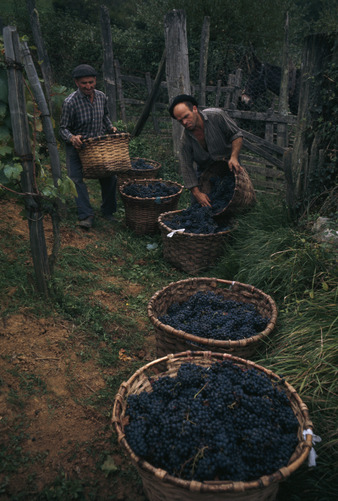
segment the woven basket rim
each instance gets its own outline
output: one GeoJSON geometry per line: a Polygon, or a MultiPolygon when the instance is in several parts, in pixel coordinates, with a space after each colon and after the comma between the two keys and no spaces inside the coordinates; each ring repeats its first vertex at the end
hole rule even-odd
{"type": "MultiPolygon", "coordinates": [[[[234,223],[232,227],[228,230],[222,231],[215,233],[204,233],[206,234],[200,233],[198,234],[185,231],[177,234],[181,237],[179,238],[192,237],[200,238],[207,239],[205,238],[214,239],[220,236],[225,235],[233,231],[236,227],[238,223],[234,223]]],[[[162,220],[164,218],[169,216],[167,215],[173,215],[177,213],[181,212],[186,209],[180,209],[175,211],[168,211],[163,213],[158,217],[158,221],[160,228],[164,229],[167,233],[171,233],[171,232],[176,231],[166,225],[162,220]]]]}
{"type": "Polygon", "coordinates": [[[200,345],[212,346],[216,348],[231,349],[240,347],[242,348],[265,338],[271,333],[275,326],[278,314],[276,304],[272,297],[261,290],[249,284],[245,284],[240,282],[208,277],[200,277],[196,278],[190,278],[181,280],[176,282],[172,282],[155,293],[148,302],[147,313],[150,320],[154,326],[163,330],[169,334],[177,336],[179,338],[184,339],[192,343],[196,343],[200,345]],[[167,324],[162,323],[155,315],[153,311],[154,305],[158,297],[162,295],[167,291],[174,286],[187,284],[198,283],[196,282],[209,283],[215,282],[226,286],[230,289],[235,286],[251,291],[258,292],[270,305],[272,313],[269,323],[264,330],[254,336],[248,338],[237,340],[220,340],[200,337],[181,330],[176,329],[167,324]]]}
{"type": "Polygon", "coordinates": [[[87,138],[82,140],[82,144],[83,148],[84,148],[92,143],[103,142],[111,139],[118,138],[129,138],[131,134],[127,133],[121,132],[120,133],[108,134],[87,138]]]}
{"type": "Polygon", "coordinates": [[[121,197],[134,201],[154,201],[158,198],[167,200],[176,197],[182,193],[184,186],[179,183],[172,181],[159,178],[150,178],[148,179],[129,179],[119,186],[119,190],[121,197]],[[161,182],[166,183],[177,186],[179,188],[178,192],[171,195],[160,197],[148,197],[144,198],[140,197],[133,197],[124,193],[123,190],[127,185],[132,184],[141,184],[158,183],[161,182]]]}
{"type": "Polygon", "coordinates": [[[156,164],[150,169],[136,169],[132,168],[131,170],[133,171],[140,172],[151,172],[159,170],[161,166],[161,163],[157,161],[148,159],[144,157],[131,157],[131,162],[134,162],[140,159],[144,160],[144,161],[149,163],[149,165],[156,164]]]}
{"type": "Polygon", "coordinates": [[[182,489],[195,492],[249,492],[255,489],[262,489],[274,483],[278,483],[291,475],[307,458],[312,447],[312,434],[307,432],[305,440],[303,436],[303,430],[313,430],[313,425],[309,417],[308,409],[294,388],[284,380],[284,386],[291,404],[297,405],[298,412],[294,412],[299,422],[298,433],[298,444],[287,465],[269,475],[264,475],[253,481],[246,482],[238,481],[192,481],[180,479],[169,474],[164,470],[155,467],[135,454],[127,442],[123,429],[123,424],[120,419],[124,400],[127,396],[128,388],[140,378],[149,379],[145,374],[147,369],[153,368],[159,364],[168,363],[166,372],[157,372],[156,378],[168,374],[168,365],[172,367],[183,359],[181,363],[200,360],[202,365],[207,362],[213,363],[217,361],[230,360],[239,365],[244,365],[250,368],[254,368],[282,382],[282,378],[270,370],[251,361],[226,353],[219,353],[208,351],[188,351],[168,355],[152,361],[139,369],[126,381],[121,384],[115,398],[112,415],[112,421],[118,436],[118,441],[126,450],[137,467],[151,474],[158,481],[167,482],[182,489]],[[299,420],[304,417],[304,424],[299,420]]]}

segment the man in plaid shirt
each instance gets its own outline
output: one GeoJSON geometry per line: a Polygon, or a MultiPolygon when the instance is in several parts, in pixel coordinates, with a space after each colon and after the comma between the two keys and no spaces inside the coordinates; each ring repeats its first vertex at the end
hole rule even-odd
{"type": "MultiPolygon", "coordinates": [[[[87,187],[83,180],[82,167],[79,155],[77,150],[81,147],[83,139],[99,136],[108,133],[112,133],[117,130],[112,124],[108,114],[107,98],[104,93],[95,89],[97,73],[94,68],[86,64],[81,64],[74,69],[72,73],[77,89],[66,98],[63,104],[60,125],[60,134],[66,145],[66,162],[68,174],[75,184],[77,195],[76,201],[78,212],[79,225],[86,228],[91,228],[94,218],[94,212],[90,202],[87,187]]],[[[116,175],[99,179],[102,197],[101,212],[103,217],[110,221],[115,222],[113,214],[116,210],[116,175]]]]}

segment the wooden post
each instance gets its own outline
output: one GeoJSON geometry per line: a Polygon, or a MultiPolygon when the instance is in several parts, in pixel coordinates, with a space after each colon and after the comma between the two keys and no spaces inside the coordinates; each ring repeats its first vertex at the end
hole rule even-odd
{"type": "MultiPolygon", "coordinates": [[[[186,21],[186,16],[184,10],[173,10],[166,15],[164,23],[165,33],[165,42],[167,58],[166,59],[166,79],[168,88],[169,104],[174,97],[180,94],[191,94],[191,89],[189,67],[186,21]]],[[[179,147],[179,141],[182,130],[182,126],[175,120],[173,120],[173,146],[174,154],[177,158],[179,147]]]]}
{"type": "MultiPolygon", "coordinates": [[[[35,99],[40,112],[44,133],[47,142],[47,146],[50,158],[51,170],[54,186],[57,187],[59,179],[61,179],[61,167],[58,149],[51,118],[47,103],[28,47],[27,42],[21,42],[21,50],[24,67],[35,99]]],[[[60,219],[59,212],[61,205],[60,198],[53,203],[53,209],[50,213],[53,227],[53,249],[49,261],[50,270],[52,270],[57,258],[61,244],[60,237],[60,219]]]]}
{"type": "Polygon", "coordinates": [[[121,117],[122,121],[126,123],[127,119],[126,118],[126,113],[124,100],[122,82],[120,68],[119,61],[116,59],[114,59],[114,63],[116,79],[117,89],[117,93],[118,99],[120,103],[121,117]]]}
{"type": "Polygon", "coordinates": [[[44,44],[40,26],[38,12],[35,5],[35,0],[27,0],[27,7],[29,15],[31,28],[33,33],[33,37],[37,48],[38,58],[39,59],[46,92],[46,98],[50,109],[51,115],[53,114],[51,98],[52,92],[52,71],[50,63],[46,49],[44,44]]]}
{"type": "MultiPolygon", "coordinates": [[[[286,13],[286,18],[284,30],[284,39],[282,59],[281,74],[281,80],[279,98],[279,111],[282,115],[286,115],[288,112],[288,98],[289,76],[289,47],[288,49],[289,41],[289,22],[288,13],[286,13]]],[[[285,146],[284,144],[280,146],[285,146]]]]}
{"type": "Polygon", "coordinates": [[[218,80],[217,83],[215,99],[215,107],[219,107],[220,103],[221,91],[221,80],[218,80]]]}
{"type": "MultiPolygon", "coordinates": [[[[159,127],[158,123],[155,112],[156,114],[155,102],[154,102],[151,107],[152,117],[154,129],[156,134],[160,133],[159,132],[159,127]]],[[[148,95],[149,97],[152,93],[152,84],[151,77],[149,72],[146,72],[145,76],[147,91],[148,91],[148,95]]]]}
{"type": "Polygon", "coordinates": [[[309,191],[309,180],[312,173],[315,168],[317,169],[322,157],[319,147],[319,143],[317,134],[309,135],[308,132],[313,126],[313,118],[317,119],[316,111],[318,107],[323,105],[318,83],[318,79],[325,74],[325,70],[331,61],[334,61],[337,56],[337,45],[338,39],[336,33],[331,36],[323,34],[318,34],[306,37],[302,58],[302,69],[300,87],[300,98],[297,119],[296,135],[294,142],[292,158],[292,172],[294,193],[292,199],[295,205],[292,209],[296,210],[296,205],[299,211],[311,194],[309,191]]]}
{"type": "Polygon", "coordinates": [[[40,112],[44,133],[47,141],[47,145],[51,161],[51,168],[54,185],[57,186],[57,182],[61,177],[61,168],[58,150],[52,122],[46,99],[41,86],[40,81],[31,56],[27,42],[22,42],[21,44],[22,58],[25,69],[33,94],[40,112]]]}
{"type": "Polygon", "coordinates": [[[206,80],[207,70],[208,54],[208,50],[210,34],[210,17],[206,16],[204,18],[202,29],[200,49],[199,77],[200,93],[199,104],[202,106],[206,106],[206,80]]]}
{"type": "Polygon", "coordinates": [[[132,134],[132,137],[136,137],[140,134],[147,119],[154,103],[158,92],[165,69],[166,51],[164,50],[155,79],[154,84],[152,87],[151,92],[148,97],[141,115],[136,125],[132,134]]]}
{"type": "Polygon", "coordinates": [[[23,169],[21,180],[23,190],[26,194],[25,199],[25,205],[28,222],[30,238],[30,244],[38,291],[46,297],[49,295],[48,284],[50,277],[50,273],[43,224],[43,217],[39,205],[39,199],[35,183],[34,172],[34,165],[27,117],[22,68],[20,45],[19,37],[15,27],[7,26],[3,31],[5,54],[7,66],[8,78],[8,98],[12,127],[15,152],[20,159],[23,169]]]}
{"type": "Polygon", "coordinates": [[[108,100],[108,104],[109,114],[112,121],[117,121],[116,87],[115,71],[114,64],[114,58],[112,44],[112,40],[110,18],[108,9],[105,5],[101,5],[101,30],[103,50],[103,73],[105,90],[108,100]]]}
{"type": "MultiPolygon", "coordinates": [[[[279,113],[283,115],[287,115],[288,111],[289,80],[289,22],[288,13],[286,13],[286,18],[284,30],[285,33],[284,36],[283,53],[281,71],[281,81],[279,97],[279,113]]],[[[283,147],[287,147],[288,138],[287,129],[287,125],[284,123],[277,123],[277,144],[283,147]]]]}

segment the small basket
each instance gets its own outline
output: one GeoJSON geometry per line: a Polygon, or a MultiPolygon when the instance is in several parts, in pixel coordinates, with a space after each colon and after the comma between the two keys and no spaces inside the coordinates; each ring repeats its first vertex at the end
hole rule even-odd
{"type": "Polygon", "coordinates": [[[84,178],[103,178],[111,176],[120,172],[125,172],[131,169],[131,162],[129,152],[129,147],[130,133],[114,133],[83,140],[83,144],[79,152],[82,165],[84,178]]]}
{"type": "Polygon", "coordinates": [[[182,353],[172,354],[149,363],[136,371],[132,377],[121,385],[115,398],[112,416],[112,421],[118,436],[118,441],[127,453],[138,472],[142,480],[144,490],[149,501],[234,501],[275,501],[279,483],[296,471],[308,457],[312,444],[312,438],[310,433],[306,433],[306,439],[303,438],[303,431],[311,429],[313,425],[309,418],[308,408],[302,401],[294,388],[285,381],[284,388],[290,401],[293,411],[299,421],[298,436],[298,444],[288,464],[273,473],[249,482],[229,481],[207,481],[203,482],[183,480],[168,474],[166,471],[155,467],[135,454],[129,445],[125,437],[124,429],[126,422],[126,408],[129,395],[138,394],[144,391],[151,391],[151,383],[148,378],[167,376],[175,377],[181,364],[189,362],[208,368],[212,363],[230,360],[244,368],[254,368],[264,373],[271,378],[281,379],[269,370],[250,361],[227,354],[197,351],[193,352],[188,351],[182,353]]]}
{"type": "Polygon", "coordinates": [[[119,187],[120,194],[125,210],[126,225],[133,230],[137,235],[152,234],[159,231],[158,222],[158,218],[161,213],[169,210],[173,210],[177,208],[179,200],[183,190],[183,186],[180,184],[172,181],[160,179],[145,179],[141,180],[129,180],[119,187]],[[178,188],[178,192],[172,195],[161,197],[147,198],[133,197],[126,194],[124,192],[125,187],[135,183],[147,186],[154,183],[163,183],[169,186],[174,186],[178,188]]]}
{"type": "MultiPolygon", "coordinates": [[[[249,176],[246,170],[242,167],[240,171],[238,172],[233,171],[235,179],[235,186],[233,195],[230,201],[223,210],[214,215],[214,217],[218,217],[234,215],[246,209],[256,202],[255,192],[249,176]]],[[[200,190],[205,193],[210,193],[211,189],[210,178],[217,176],[223,177],[227,174],[229,174],[229,168],[227,162],[219,160],[215,162],[206,169],[203,172],[200,177],[200,190]]]]}
{"type": "MultiPolygon", "coordinates": [[[[146,163],[152,167],[151,169],[136,169],[132,168],[124,173],[119,173],[117,179],[117,183],[119,187],[125,182],[131,179],[153,179],[157,178],[161,165],[159,162],[142,158],[146,163]]],[[[139,160],[139,157],[132,157],[131,160],[132,165],[139,160]]]]}
{"type": "Polygon", "coordinates": [[[250,358],[255,352],[258,346],[268,337],[275,327],[277,316],[277,307],[273,299],[262,291],[251,285],[214,278],[205,278],[191,278],[172,283],[155,293],[148,303],[147,311],[149,319],[155,327],[156,347],[157,356],[161,357],[167,354],[196,349],[202,351],[209,351],[226,352],[238,356],[250,358]],[[174,328],[159,321],[159,317],[167,313],[168,308],[175,302],[184,302],[199,291],[206,292],[212,292],[223,296],[225,300],[232,300],[252,304],[261,316],[270,319],[268,324],[264,330],[256,335],[249,338],[238,340],[219,340],[200,337],[174,328]]]}
{"type": "Polygon", "coordinates": [[[214,265],[219,257],[223,254],[225,241],[231,234],[232,229],[210,234],[197,234],[186,232],[176,232],[170,237],[167,236],[172,234],[173,230],[163,222],[165,220],[170,221],[174,216],[182,211],[176,211],[163,213],[159,216],[158,221],[162,237],[163,251],[163,257],[177,268],[191,275],[195,275],[209,268],[214,265]]]}

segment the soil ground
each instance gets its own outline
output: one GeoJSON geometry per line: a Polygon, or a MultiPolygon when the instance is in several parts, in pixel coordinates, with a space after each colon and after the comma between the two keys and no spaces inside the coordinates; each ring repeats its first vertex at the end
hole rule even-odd
{"type": "MultiPolygon", "coordinates": [[[[69,494],[61,495],[67,483],[73,482],[74,496],[70,499],[109,499],[143,501],[142,487],[137,475],[130,471],[132,467],[115,442],[113,428],[110,421],[111,409],[107,408],[104,412],[91,403],[93,396],[104,391],[108,377],[114,375],[115,367],[100,367],[93,358],[86,356],[88,346],[85,338],[73,324],[56,315],[46,318],[34,314],[27,308],[21,308],[0,320],[0,443],[2,451],[0,458],[6,472],[0,475],[0,499],[36,499],[41,491],[59,479],[53,491],[55,496],[47,499],[66,499],[69,494]],[[12,452],[16,447],[18,454],[16,459],[12,452]]],[[[23,220],[14,202],[0,200],[1,219],[0,228],[2,250],[14,256],[16,250],[7,248],[4,237],[9,228],[22,239],[28,239],[27,221],[23,220]]],[[[62,228],[61,242],[82,250],[88,243],[88,233],[62,228]]],[[[154,339],[149,334],[145,339],[144,349],[135,355],[146,362],[151,359],[154,339]]],[[[96,291],[101,301],[111,305],[104,291],[96,291]]],[[[45,230],[48,244],[52,236],[51,225],[47,222],[45,230]]],[[[10,302],[15,290],[8,288],[5,301],[10,302]]],[[[130,284],[128,294],[138,294],[138,287],[130,284]]],[[[140,317],[140,329],[145,330],[145,317],[140,317]]],[[[120,360],[129,359],[121,349],[120,360]]],[[[118,308],[122,306],[115,301],[111,308],[118,308]]],[[[28,258],[27,265],[32,266],[28,258]]]]}

